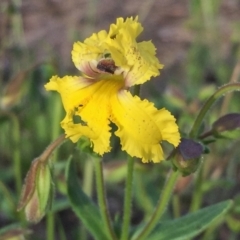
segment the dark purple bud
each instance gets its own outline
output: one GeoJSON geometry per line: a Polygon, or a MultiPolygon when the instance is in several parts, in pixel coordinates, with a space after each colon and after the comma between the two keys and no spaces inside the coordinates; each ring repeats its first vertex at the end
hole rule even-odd
{"type": "Polygon", "coordinates": [[[174,157],[172,162],[177,169],[181,172],[183,176],[187,176],[195,172],[198,168],[201,161],[200,157],[204,151],[204,149],[203,145],[195,141],[190,139],[182,138],[180,143],[177,149],[177,153],[175,159],[174,157]]]}
{"type": "Polygon", "coordinates": [[[204,150],[204,149],[203,145],[195,141],[190,139],[183,138],[182,137],[181,142],[178,147],[181,155],[182,155],[183,159],[186,160],[195,158],[199,158],[203,152],[204,150]]]}
{"type": "Polygon", "coordinates": [[[240,128],[240,114],[238,113],[229,113],[231,114],[227,114],[221,117],[216,121],[212,124],[212,129],[217,132],[229,131],[234,130],[238,128],[240,128]]]}

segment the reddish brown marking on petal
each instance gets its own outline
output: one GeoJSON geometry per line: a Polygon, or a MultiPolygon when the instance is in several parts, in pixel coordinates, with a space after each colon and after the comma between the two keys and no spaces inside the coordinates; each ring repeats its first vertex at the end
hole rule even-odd
{"type": "Polygon", "coordinates": [[[97,65],[97,69],[100,69],[98,70],[103,71],[109,73],[114,74],[114,73],[117,68],[114,61],[111,59],[103,59],[99,61],[97,65]]]}

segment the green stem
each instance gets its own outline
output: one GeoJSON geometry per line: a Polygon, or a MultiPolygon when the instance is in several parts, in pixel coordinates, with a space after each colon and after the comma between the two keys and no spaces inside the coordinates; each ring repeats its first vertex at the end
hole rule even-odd
{"type": "Polygon", "coordinates": [[[12,134],[13,138],[13,158],[14,166],[15,182],[17,193],[20,194],[22,185],[22,172],[20,154],[20,131],[19,122],[16,116],[12,114],[10,115],[13,125],[13,130],[12,134]]]}
{"type": "MultiPolygon", "coordinates": [[[[52,140],[56,140],[50,145],[55,149],[54,145],[58,146],[59,145],[65,141],[65,136],[63,135],[62,134],[59,138],[58,136],[60,133],[60,128],[59,123],[61,119],[62,109],[62,105],[58,98],[55,97],[53,101],[53,108],[55,110],[51,113],[53,114],[52,117],[53,121],[51,122],[53,123],[52,128],[52,140]]],[[[50,212],[47,215],[47,240],[54,240],[55,238],[55,220],[54,213],[50,212]]],[[[53,162],[57,162],[56,161],[58,157],[58,151],[56,151],[52,159],[53,162]]],[[[50,153],[51,155],[51,147],[49,148],[48,146],[48,149],[50,153]]],[[[47,152],[49,152],[48,151],[44,151],[47,152]]]]}
{"type": "Polygon", "coordinates": [[[117,239],[114,232],[112,227],[111,224],[110,218],[107,205],[105,194],[105,189],[103,177],[103,172],[102,159],[98,157],[95,157],[94,159],[96,175],[96,183],[97,191],[99,206],[102,218],[108,235],[111,240],[115,240],[117,239]]]}
{"type": "Polygon", "coordinates": [[[136,238],[133,239],[138,240],[143,240],[148,238],[145,238],[149,235],[156,225],[160,219],[164,212],[168,204],[172,193],[176,182],[178,178],[179,174],[179,172],[178,171],[174,172],[172,171],[170,176],[168,179],[166,184],[165,185],[154,212],[151,218],[147,224],[144,228],[136,238]]]}
{"type": "Polygon", "coordinates": [[[134,158],[133,158],[129,156],[128,158],[127,165],[127,174],[125,190],[124,201],[123,220],[121,235],[121,240],[125,240],[128,239],[130,223],[131,216],[132,190],[133,179],[134,165],[134,158]]]}
{"type": "Polygon", "coordinates": [[[54,231],[55,233],[54,229],[55,225],[54,213],[49,211],[47,215],[47,219],[46,217],[47,223],[46,221],[47,227],[47,239],[49,240],[53,240],[56,238],[54,238],[55,236],[54,231]]]}
{"type": "MultiPolygon", "coordinates": [[[[83,180],[83,184],[82,188],[85,193],[90,197],[92,196],[93,180],[93,169],[94,171],[93,164],[93,160],[95,159],[91,159],[90,157],[88,158],[87,158],[84,164],[83,180]]],[[[85,240],[83,239],[87,239],[87,232],[85,227],[82,223],[79,230],[80,239],[85,240]]]]}
{"type": "Polygon", "coordinates": [[[173,197],[173,214],[174,218],[179,218],[181,215],[180,198],[178,194],[174,194],[173,197]]]}
{"type": "MultiPolygon", "coordinates": [[[[199,130],[204,118],[208,111],[217,100],[222,96],[228,92],[239,90],[240,90],[240,83],[231,83],[225,85],[221,87],[209,98],[200,111],[197,117],[189,134],[190,139],[191,138],[197,138],[199,133],[199,130]]],[[[201,206],[202,198],[202,192],[201,188],[203,180],[203,167],[201,166],[196,179],[196,188],[194,192],[190,209],[192,211],[196,211],[201,206]]]]}
{"type": "MultiPolygon", "coordinates": [[[[55,97],[53,100],[53,105],[52,118],[53,119],[52,124],[52,141],[53,141],[59,136],[61,131],[59,122],[60,123],[62,116],[62,110],[63,110],[61,101],[58,100],[60,99],[55,97]]],[[[53,161],[56,161],[58,157],[58,153],[56,150],[54,157],[53,156],[53,161]]]]}
{"type": "Polygon", "coordinates": [[[84,165],[83,182],[83,187],[82,187],[84,192],[90,197],[92,196],[93,177],[93,173],[94,167],[93,169],[93,164],[94,158],[93,160],[89,158],[88,157],[87,162],[86,160],[84,165]]]}
{"type": "Polygon", "coordinates": [[[216,101],[219,98],[228,92],[239,90],[240,90],[240,83],[230,83],[232,84],[228,84],[221,87],[209,98],[200,111],[197,117],[189,134],[190,138],[197,138],[197,137],[199,130],[199,129],[206,114],[211,107],[216,101]]]}
{"type": "Polygon", "coordinates": [[[191,204],[190,208],[190,212],[192,212],[196,211],[200,208],[203,196],[202,195],[202,190],[203,174],[203,165],[200,165],[199,171],[196,178],[195,185],[195,190],[194,190],[191,204]]]}
{"type": "MultiPolygon", "coordinates": [[[[49,159],[49,158],[53,152],[57,148],[67,140],[65,137],[65,134],[60,135],[57,139],[56,139],[44,150],[42,154],[38,157],[39,161],[43,162],[47,162],[49,159]]],[[[56,155],[53,156],[53,157],[54,158],[56,155]]]]}

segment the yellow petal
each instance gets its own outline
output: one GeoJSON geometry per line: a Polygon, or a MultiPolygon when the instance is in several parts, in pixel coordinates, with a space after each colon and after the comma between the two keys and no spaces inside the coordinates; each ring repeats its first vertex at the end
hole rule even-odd
{"type": "Polygon", "coordinates": [[[98,85],[94,80],[82,77],[76,77],[66,76],[62,78],[56,77],[58,76],[53,76],[50,80],[50,82],[45,85],[46,90],[51,90],[59,92],[61,96],[64,107],[66,112],[72,110],[80,105],[84,105],[88,100],[96,91],[99,86],[98,85]]]}
{"type": "Polygon", "coordinates": [[[160,61],[156,58],[155,53],[156,55],[156,50],[154,46],[151,41],[146,41],[148,42],[142,42],[138,43],[136,47],[132,48],[132,52],[130,51],[127,52],[126,58],[128,58],[128,62],[130,62],[134,63],[132,68],[127,77],[125,80],[127,86],[132,86],[138,84],[142,84],[147,81],[150,80],[151,77],[155,77],[159,75],[159,69],[163,69],[163,65],[158,62],[160,61]]]}
{"type": "Polygon", "coordinates": [[[163,68],[163,65],[161,65],[155,55],[155,49],[154,45],[150,41],[146,42],[136,43],[135,39],[131,33],[126,29],[122,29],[120,33],[113,39],[108,39],[106,42],[108,43],[108,47],[112,57],[115,62],[117,66],[121,67],[125,72],[125,85],[129,87],[137,84],[141,84],[145,82],[151,78],[159,75],[159,69],[163,68]]]}
{"type": "Polygon", "coordinates": [[[74,143],[78,141],[83,136],[88,138],[94,146],[94,151],[102,155],[104,152],[108,152],[110,150],[109,143],[109,133],[108,129],[103,133],[105,134],[99,134],[93,131],[89,126],[78,123],[77,124],[73,122],[74,111],[73,113],[69,111],[61,123],[62,128],[65,130],[66,137],[70,138],[74,143]]]}
{"type": "Polygon", "coordinates": [[[137,16],[134,20],[133,17],[129,17],[131,18],[127,18],[124,22],[124,19],[122,18],[117,18],[117,20],[116,24],[111,24],[110,28],[109,33],[110,38],[113,38],[122,31],[120,30],[126,29],[131,34],[134,39],[141,33],[143,29],[142,25],[138,22],[138,18],[137,16]]]}
{"type": "MultiPolygon", "coordinates": [[[[65,131],[67,136],[74,142],[78,141],[79,138],[83,136],[89,138],[93,145],[93,151],[101,155],[106,152],[110,152],[110,136],[111,136],[109,124],[110,109],[109,100],[112,95],[116,95],[116,93],[122,86],[124,82],[118,81],[109,80],[105,79],[94,84],[96,90],[85,104],[80,107],[75,111],[68,111],[66,116],[61,124],[65,131]],[[83,124],[79,123],[74,123],[73,119],[74,115],[80,117],[83,124]]],[[[81,92],[87,91],[87,87],[81,92]]]]}
{"type": "Polygon", "coordinates": [[[180,135],[178,131],[178,127],[175,122],[175,118],[165,109],[157,110],[151,103],[146,100],[142,101],[137,96],[133,97],[128,91],[122,91],[116,96],[111,98],[112,112],[112,121],[119,127],[115,134],[120,138],[122,149],[132,156],[141,157],[143,162],[147,162],[151,161],[155,162],[159,162],[164,159],[163,152],[160,143],[165,140],[176,146],[179,144],[180,139],[180,135]]]}
{"type": "Polygon", "coordinates": [[[105,153],[110,151],[110,143],[109,138],[110,140],[110,134],[108,128],[102,129],[102,133],[95,133],[90,127],[81,125],[82,124],[76,124],[70,123],[66,124],[62,123],[62,126],[65,131],[66,135],[66,137],[69,137],[73,142],[77,142],[83,136],[88,138],[92,144],[93,146],[93,151],[101,155],[105,153]]]}
{"type": "Polygon", "coordinates": [[[72,59],[75,65],[80,71],[84,72],[85,65],[90,63],[90,61],[95,60],[95,61],[102,57],[103,54],[105,49],[103,44],[105,40],[107,37],[107,32],[103,30],[95,34],[94,34],[83,42],[85,43],[79,42],[74,43],[72,53],[72,59]]]}

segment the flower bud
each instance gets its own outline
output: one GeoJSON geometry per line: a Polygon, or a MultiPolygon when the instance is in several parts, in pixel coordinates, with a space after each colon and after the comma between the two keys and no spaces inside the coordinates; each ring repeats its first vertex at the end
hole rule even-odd
{"type": "Polygon", "coordinates": [[[235,130],[239,128],[240,128],[240,114],[238,113],[230,113],[221,117],[212,124],[212,130],[216,133],[220,133],[226,131],[230,131],[235,130]]]}
{"type": "Polygon", "coordinates": [[[18,207],[18,210],[24,209],[27,220],[31,222],[36,223],[40,221],[45,214],[50,202],[52,193],[52,189],[51,172],[49,166],[46,162],[40,161],[40,158],[38,158],[33,161],[29,171],[26,177],[18,207]]]}
{"type": "Polygon", "coordinates": [[[25,235],[29,235],[31,232],[31,231],[27,229],[26,231],[26,229],[16,228],[10,228],[10,229],[3,232],[1,230],[0,239],[3,240],[26,240],[25,235]]]}
{"type": "Polygon", "coordinates": [[[182,138],[180,143],[177,149],[177,153],[176,156],[173,161],[173,165],[185,176],[189,175],[197,170],[200,162],[200,157],[204,150],[204,147],[199,143],[193,140],[189,139],[182,138]]]}
{"type": "Polygon", "coordinates": [[[191,159],[187,160],[183,159],[181,155],[180,154],[174,159],[173,163],[176,168],[181,172],[183,176],[187,176],[195,172],[198,168],[200,162],[199,159],[191,159]]]}

